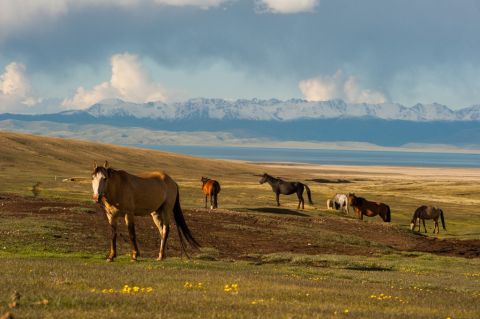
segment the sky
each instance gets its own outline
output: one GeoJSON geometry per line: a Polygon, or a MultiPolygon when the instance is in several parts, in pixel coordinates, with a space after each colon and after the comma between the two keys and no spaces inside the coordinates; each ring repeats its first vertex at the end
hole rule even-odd
{"type": "Polygon", "coordinates": [[[480,103],[480,1],[474,0],[147,0],[0,0],[0,112],[37,113],[86,108],[103,99],[118,98],[134,102],[161,101],[165,102],[180,101],[196,97],[281,99],[302,98],[313,102],[341,98],[350,103],[399,103],[409,107],[419,103],[439,103],[457,109],[480,103]]]}

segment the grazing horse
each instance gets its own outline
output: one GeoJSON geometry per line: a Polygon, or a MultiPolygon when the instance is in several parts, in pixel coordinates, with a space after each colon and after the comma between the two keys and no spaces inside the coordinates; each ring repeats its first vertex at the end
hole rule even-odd
{"type": "Polygon", "coordinates": [[[434,219],[434,227],[433,234],[436,230],[438,235],[439,229],[438,218],[440,217],[442,224],[443,229],[446,230],[443,209],[424,205],[417,208],[414,213],[412,219],[410,226],[410,230],[414,230],[418,219],[418,230],[420,233],[420,220],[423,220],[424,232],[427,233],[425,222],[426,219],[434,219]]]}
{"type": "Polygon", "coordinates": [[[94,162],[92,177],[93,201],[103,205],[111,228],[111,246],[107,261],[113,261],[116,256],[116,243],[117,217],[124,217],[128,229],[132,250],[132,261],[136,260],[139,254],[136,238],[134,222],[134,216],[142,216],[150,214],[160,233],[161,237],[160,251],[157,260],[165,259],[165,252],[171,221],[175,220],[182,250],[186,253],[185,239],[193,248],[201,247],[192,235],[185,221],[180,204],[178,186],[172,178],[163,172],[152,172],[139,176],[130,174],[122,170],[118,170],[108,167],[108,161],[103,167],[99,166],[94,162]]]}
{"type": "Polygon", "coordinates": [[[347,215],[348,213],[348,196],[345,194],[341,194],[337,193],[333,198],[332,201],[333,207],[334,209],[344,211],[347,215]]]}
{"type": "Polygon", "coordinates": [[[266,182],[271,186],[272,190],[276,195],[277,206],[280,206],[279,197],[280,194],[286,195],[290,195],[296,193],[299,201],[297,209],[299,209],[301,204],[303,210],[304,208],[304,200],[303,195],[304,189],[306,189],[308,197],[309,202],[312,206],[313,204],[311,197],[311,191],[307,185],[299,182],[286,182],[279,178],[275,178],[265,172],[259,182],[260,184],[264,184],[266,182]]]}
{"type": "Polygon", "coordinates": [[[380,215],[380,216],[384,222],[391,222],[391,216],[390,207],[383,203],[372,202],[365,199],[361,197],[357,197],[351,192],[348,196],[348,205],[354,208],[355,212],[360,220],[363,220],[363,216],[374,217],[372,216],[380,215]]]}
{"type": "Polygon", "coordinates": [[[220,192],[221,188],[219,182],[215,180],[210,179],[207,177],[202,177],[201,179],[202,185],[202,189],[205,196],[205,208],[207,208],[208,197],[210,197],[210,209],[214,209],[218,208],[218,193],[220,192]]]}

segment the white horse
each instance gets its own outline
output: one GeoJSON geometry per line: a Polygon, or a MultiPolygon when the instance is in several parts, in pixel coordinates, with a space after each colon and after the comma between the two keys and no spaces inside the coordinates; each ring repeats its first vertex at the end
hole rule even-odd
{"type": "Polygon", "coordinates": [[[348,203],[348,196],[345,194],[341,194],[337,193],[333,198],[328,200],[327,203],[327,208],[330,209],[334,209],[344,211],[347,215],[349,210],[348,203]],[[332,208],[329,208],[329,204],[330,206],[332,208]]]}

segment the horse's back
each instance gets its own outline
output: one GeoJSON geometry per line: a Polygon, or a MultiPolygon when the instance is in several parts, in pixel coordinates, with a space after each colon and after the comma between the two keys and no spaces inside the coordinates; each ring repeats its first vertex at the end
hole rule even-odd
{"type": "Polygon", "coordinates": [[[135,210],[148,211],[152,212],[158,209],[166,202],[173,207],[178,191],[178,187],[176,183],[169,175],[164,172],[158,171],[151,172],[147,172],[137,175],[130,175],[130,183],[132,186],[132,190],[135,203],[135,210]]]}
{"type": "Polygon", "coordinates": [[[219,193],[220,191],[220,185],[218,181],[209,179],[205,184],[204,183],[202,190],[203,188],[204,193],[207,195],[214,193],[219,193]]]}
{"type": "Polygon", "coordinates": [[[416,213],[419,218],[428,219],[435,218],[439,216],[440,216],[441,209],[431,206],[430,206],[423,205],[418,208],[417,209],[415,213],[416,213]]]}

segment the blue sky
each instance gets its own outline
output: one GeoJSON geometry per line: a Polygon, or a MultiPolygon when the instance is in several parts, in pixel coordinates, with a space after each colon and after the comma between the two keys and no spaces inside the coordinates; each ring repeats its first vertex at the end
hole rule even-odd
{"type": "Polygon", "coordinates": [[[40,112],[74,108],[85,108],[101,99],[116,97],[135,102],[158,100],[169,102],[195,97],[246,98],[304,98],[310,100],[324,100],[340,98],[353,103],[373,103],[392,102],[407,105],[437,102],[455,109],[480,103],[480,2],[476,0],[447,1],[439,0],[152,0],[0,0],[0,112],[40,112]]]}

